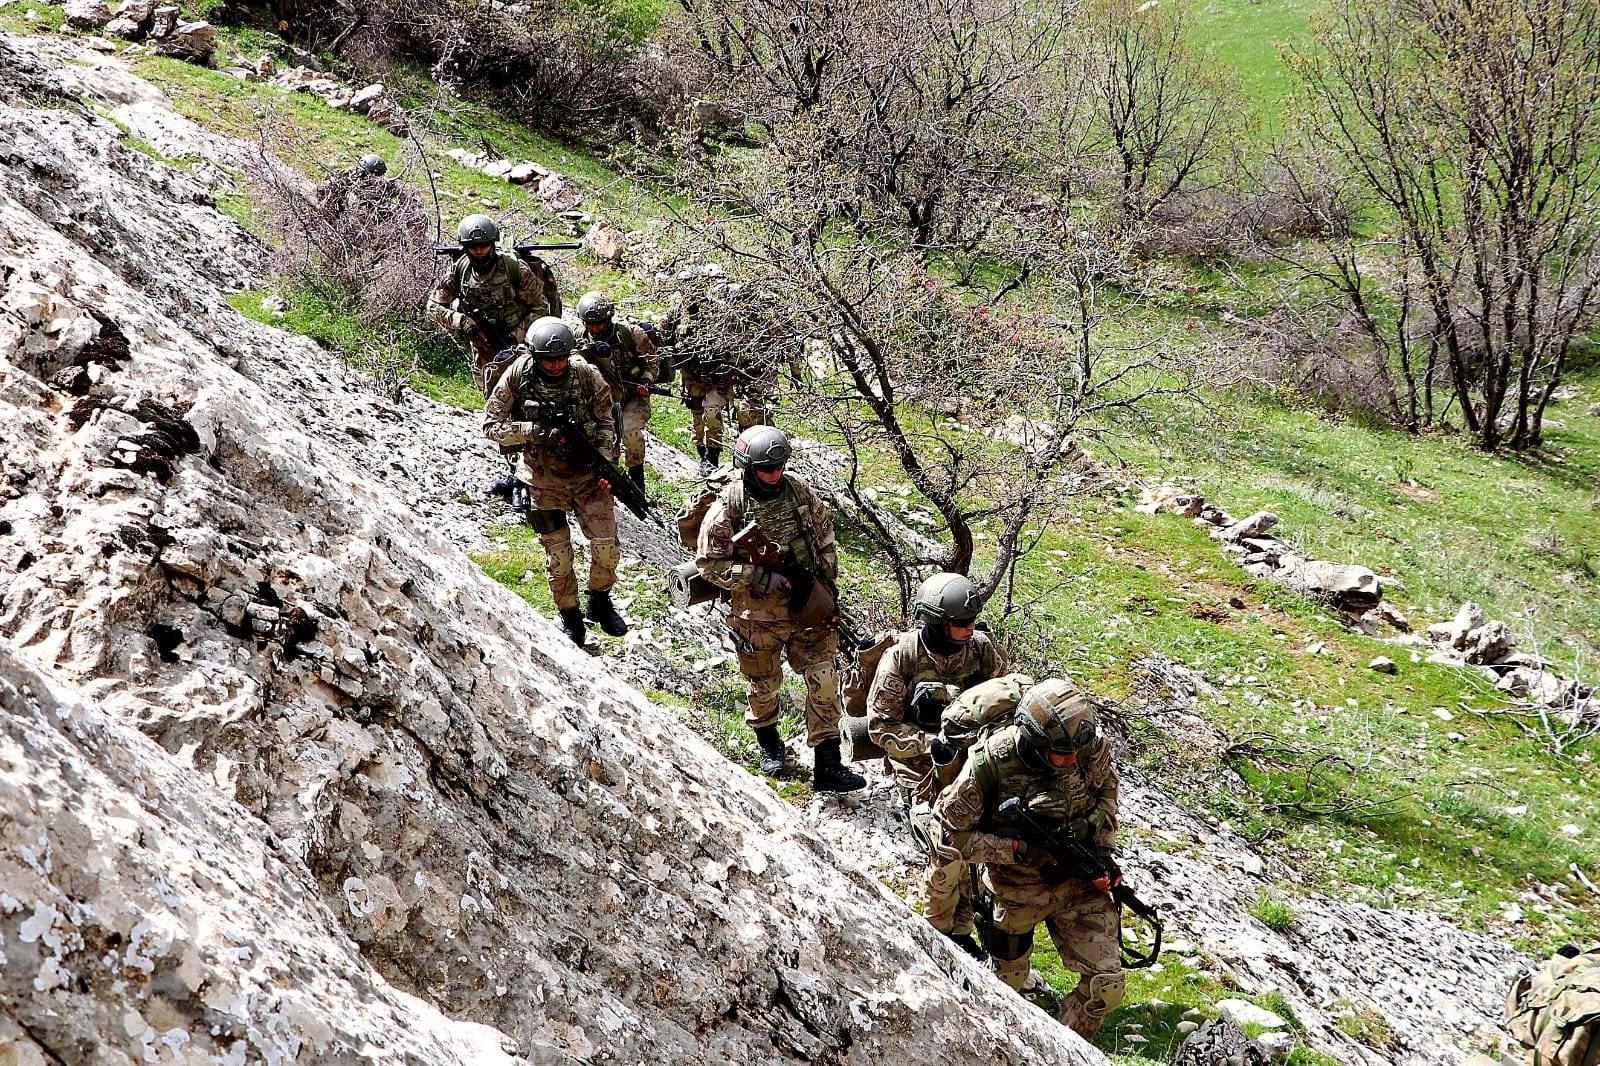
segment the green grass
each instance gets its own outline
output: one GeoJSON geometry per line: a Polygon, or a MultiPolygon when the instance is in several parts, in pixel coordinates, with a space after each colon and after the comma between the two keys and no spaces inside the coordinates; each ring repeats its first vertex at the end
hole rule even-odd
{"type": "Polygon", "coordinates": [[[1298,918],[1298,914],[1291,905],[1267,889],[1263,888],[1248,908],[1249,913],[1264,925],[1278,933],[1286,933],[1294,924],[1298,918]]]}
{"type": "Polygon", "coordinates": [[[1218,61],[1231,71],[1243,100],[1273,128],[1295,89],[1295,79],[1280,59],[1280,48],[1313,45],[1312,17],[1329,6],[1325,0],[1190,0],[1190,35],[1195,44],[1212,52],[1218,61]]]}
{"type": "Polygon", "coordinates": [[[472,380],[465,358],[453,343],[437,335],[408,328],[395,329],[362,321],[352,307],[337,303],[321,292],[302,286],[285,285],[279,293],[288,306],[280,315],[262,306],[270,291],[253,291],[234,294],[227,299],[234,308],[254,320],[308,336],[353,365],[381,377],[395,375],[417,391],[433,399],[468,410],[482,410],[485,401],[472,380]]]}
{"type": "Polygon", "coordinates": [[[21,0],[0,8],[0,30],[19,35],[62,31],[65,25],[65,13],[61,6],[42,2],[42,0],[21,0]]]}

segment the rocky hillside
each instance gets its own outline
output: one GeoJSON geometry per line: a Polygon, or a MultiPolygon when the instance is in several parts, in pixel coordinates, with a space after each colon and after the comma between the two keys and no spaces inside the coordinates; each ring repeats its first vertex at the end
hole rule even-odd
{"type": "MultiPolygon", "coordinates": [[[[0,701],[7,711],[0,768],[0,981],[15,1010],[0,1032],[43,1062],[578,1062],[1099,1063],[1105,1060],[951,949],[881,883],[903,884],[914,862],[881,784],[850,810],[829,799],[792,807],[627,684],[689,689],[695,678],[638,637],[621,663],[578,654],[550,622],[481,572],[465,553],[482,547],[484,515],[462,499],[490,465],[473,417],[408,393],[391,401],[307,340],[240,318],[223,296],[262,283],[260,246],[213,207],[204,181],[126,147],[109,115],[164,152],[224,162],[242,149],[184,120],[113,58],[46,38],[0,38],[0,307],[0,701]]],[[[1134,776],[1126,790],[1130,875],[1169,913],[1170,967],[1196,969],[1244,993],[1278,992],[1318,1049],[1348,1063],[1455,1064],[1491,1041],[1514,951],[1432,915],[1305,897],[1292,928],[1275,932],[1249,913],[1263,889],[1296,874],[1134,776]],[[1356,1040],[1337,1023],[1352,1010],[1383,1018],[1384,1046],[1356,1040]]],[[[1169,689],[1145,710],[1184,729],[1187,694],[1169,689]]],[[[653,573],[669,549],[633,530],[636,572],[653,573]]],[[[672,637],[702,643],[714,627],[693,618],[672,622],[672,637]]]]}
{"type": "Polygon", "coordinates": [[[0,37],[4,318],[0,330],[4,497],[0,542],[0,699],[4,702],[0,932],[12,1062],[692,1062],[1101,1063],[1102,1058],[946,946],[874,881],[843,865],[785,804],[571,647],[549,623],[479,572],[449,536],[443,454],[420,475],[396,442],[470,442],[471,424],[429,404],[383,405],[309,343],[241,320],[221,298],[254,268],[250,240],[208,205],[203,188],[128,148],[81,100],[99,96],[98,81],[33,48],[0,37]]]}

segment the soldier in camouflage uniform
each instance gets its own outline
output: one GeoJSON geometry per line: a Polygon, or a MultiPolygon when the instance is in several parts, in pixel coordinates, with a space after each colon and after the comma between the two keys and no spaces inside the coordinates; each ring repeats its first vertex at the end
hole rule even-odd
{"type": "Polygon", "coordinates": [[[644,469],[645,447],[644,431],[651,416],[651,394],[648,387],[657,381],[662,366],[655,345],[644,329],[636,325],[616,322],[614,303],[602,293],[590,290],[580,298],[577,310],[587,336],[586,357],[600,370],[620,407],[618,422],[624,461],[629,477],[642,489],[645,485],[644,469]]]}
{"type": "Polygon", "coordinates": [[[1057,1018],[1086,1039],[1093,1036],[1123,997],[1118,910],[1109,893],[1121,874],[1090,882],[1061,871],[1017,811],[1000,812],[1007,799],[1017,798],[1035,821],[1054,827],[1066,827],[1104,860],[1111,860],[1116,830],[1118,784],[1108,741],[1102,736],[1094,709],[1071,683],[1052,678],[1030,688],[1016,713],[1015,723],[976,743],[954,782],[935,800],[940,846],[957,849],[968,862],[984,863],[984,881],[993,898],[995,935],[986,939],[996,975],[1018,990],[1026,983],[1035,925],[1043,921],[1064,965],[1082,976],[1076,989],[1060,1003],[1057,1018]]]}
{"type": "Polygon", "coordinates": [[[567,632],[580,647],[585,643],[584,613],[578,609],[578,589],[567,511],[572,511],[589,542],[590,560],[586,614],[609,635],[622,636],[628,628],[610,600],[620,554],[613,496],[608,483],[593,469],[574,463],[563,432],[554,425],[558,415],[570,418],[604,456],[614,461],[617,445],[610,390],[598,370],[584,362],[570,360],[578,345],[570,329],[557,318],[546,317],[536,320],[526,336],[529,350],[515,358],[499,377],[485,409],[484,433],[493,443],[519,450],[518,477],[531,488],[532,504],[527,516],[546,552],[549,585],[567,632]]]}
{"type": "Polygon", "coordinates": [[[536,319],[551,314],[543,282],[529,267],[512,256],[495,251],[501,230],[487,215],[472,215],[464,219],[457,228],[457,238],[464,250],[437,284],[431,296],[430,320],[450,330],[472,350],[474,381],[487,397],[494,389],[496,377],[510,360],[496,361],[500,347],[455,306],[463,296],[472,302],[502,329],[506,338],[522,338],[536,319]]]}
{"type": "Polygon", "coordinates": [[[771,425],[780,369],[774,350],[770,345],[761,344],[748,349],[739,361],[735,384],[737,399],[735,407],[735,421],[739,432],[758,425],[771,425]]]}
{"type": "MultiPolygon", "coordinates": [[[[867,698],[868,735],[887,755],[893,775],[907,797],[912,830],[924,846],[931,846],[933,832],[931,804],[957,769],[958,752],[941,735],[942,710],[964,690],[1007,671],[1003,652],[974,625],[982,603],[977,588],[965,576],[941,572],[924,581],[916,597],[915,616],[923,625],[901,635],[880,661],[867,698]]],[[[921,887],[924,918],[974,957],[983,953],[972,937],[973,911],[967,865],[957,850],[948,849],[942,854],[930,851],[930,863],[921,887]]]]}
{"type": "Polygon", "coordinates": [[[778,729],[783,657],[805,681],[807,742],[814,752],[813,786],[820,791],[848,791],[864,787],[865,779],[841,766],[838,725],[837,632],[834,617],[807,618],[804,604],[790,604],[791,583],[782,572],[736,557],[733,540],[750,523],[784,551],[787,558],[831,588],[838,577],[835,536],[827,509],[804,481],[784,471],[791,451],[782,431],[760,426],[740,435],[734,447],[734,462],[744,475],[727,486],[707,512],[699,532],[696,566],[708,581],[731,592],[730,625],[740,667],[750,684],[746,717],[760,744],[762,771],[777,775],[788,770],[787,751],[778,729]]]}
{"type": "Polygon", "coordinates": [[[685,346],[681,370],[680,398],[691,414],[693,438],[703,474],[719,466],[725,425],[723,416],[732,397],[738,374],[737,367],[721,353],[699,344],[685,346]]]}
{"type": "Polygon", "coordinates": [[[1573,945],[1564,946],[1543,968],[1522,971],[1514,981],[1507,998],[1507,1031],[1518,1046],[1514,1054],[1502,1055],[1502,1060],[1522,1066],[1595,1066],[1600,1063],[1600,943],[1583,952],[1573,945]]]}

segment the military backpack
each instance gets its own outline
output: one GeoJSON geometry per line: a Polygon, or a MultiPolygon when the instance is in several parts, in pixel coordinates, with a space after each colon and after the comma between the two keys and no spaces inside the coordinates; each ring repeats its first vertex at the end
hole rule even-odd
{"type": "Polygon", "coordinates": [[[1524,971],[1513,984],[1507,999],[1507,1028],[1511,1036],[1531,1052],[1530,1066],[1600,1066],[1600,944],[1582,953],[1569,946],[1539,972],[1524,971]]]}

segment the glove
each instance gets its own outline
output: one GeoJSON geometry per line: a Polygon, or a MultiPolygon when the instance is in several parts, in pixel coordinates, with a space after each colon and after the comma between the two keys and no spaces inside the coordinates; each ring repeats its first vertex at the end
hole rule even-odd
{"type": "Polygon", "coordinates": [[[532,438],[535,434],[535,424],[532,422],[518,422],[513,424],[514,431],[519,435],[525,438],[532,438]]]}
{"type": "Polygon", "coordinates": [[[752,570],[751,581],[751,586],[758,596],[768,596],[784,591],[790,587],[790,583],[779,571],[763,566],[757,566],[752,570]]]}
{"type": "Polygon", "coordinates": [[[1015,864],[1033,867],[1038,867],[1047,864],[1051,859],[1049,852],[1036,846],[1029,845],[1026,841],[1016,840],[1013,844],[1013,860],[1015,864]]]}
{"type": "Polygon", "coordinates": [[[609,343],[602,341],[598,341],[593,343],[591,350],[594,355],[598,358],[606,358],[610,356],[612,349],[609,343]]]}
{"type": "Polygon", "coordinates": [[[470,321],[465,315],[457,311],[451,310],[446,312],[445,319],[448,325],[455,330],[465,331],[470,321]]]}
{"type": "Polygon", "coordinates": [[[635,392],[637,396],[644,397],[650,395],[650,391],[648,386],[644,384],[635,385],[635,392]]]}
{"type": "Polygon", "coordinates": [[[947,765],[956,758],[956,750],[941,737],[936,737],[931,740],[929,747],[929,752],[935,764],[941,766],[947,765]]]}

